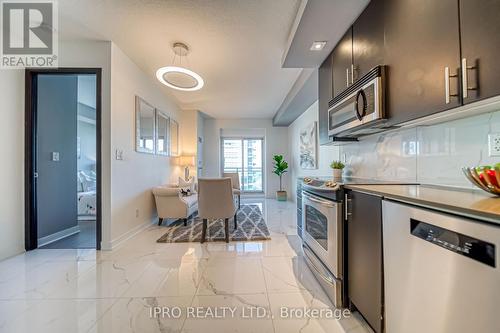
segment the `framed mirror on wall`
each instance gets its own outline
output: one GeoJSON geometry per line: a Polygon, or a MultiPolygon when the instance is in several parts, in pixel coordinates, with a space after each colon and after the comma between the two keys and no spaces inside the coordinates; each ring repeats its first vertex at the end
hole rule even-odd
{"type": "Polygon", "coordinates": [[[155,140],[156,136],[155,131],[156,131],[155,120],[155,108],[140,97],[136,96],[136,151],[143,153],[155,154],[156,149],[155,140]]]}
{"type": "Polygon", "coordinates": [[[170,156],[179,156],[179,126],[176,120],[170,119],[170,156]]]}
{"type": "Polygon", "coordinates": [[[156,109],[156,153],[159,155],[163,155],[168,156],[170,153],[170,134],[169,136],[170,130],[170,119],[165,113],[160,110],[156,109]]]}

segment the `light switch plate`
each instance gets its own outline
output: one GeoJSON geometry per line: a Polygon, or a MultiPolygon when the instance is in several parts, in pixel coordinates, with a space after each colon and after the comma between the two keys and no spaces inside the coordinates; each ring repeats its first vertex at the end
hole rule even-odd
{"type": "Polygon", "coordinates": [[[116,160],[123,160],[123,150],[119,149],[116,149],[115,156],[116,160]]]}
{"type": "Polygon", "coordinates": [[[500,157],[500,133],[493,133],[488,135],[489,157],[500,157]]]}
{"type": "Polygon", "coordinates": [[[59,152],[52,152],[52,158],[51,156],[52,161],[57,162],[60,160],[60,156],[59,152]]]}

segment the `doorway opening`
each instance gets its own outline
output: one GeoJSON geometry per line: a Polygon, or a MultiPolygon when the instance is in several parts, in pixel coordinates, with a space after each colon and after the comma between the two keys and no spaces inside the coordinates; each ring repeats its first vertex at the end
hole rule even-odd
{"type": "Polygon", "coordinates": [[[264,138],[227,138],[225,137],[221,139],[222,145],[222,152],[221,157],[222,173],[233,173],[237,172],[239,174],[241,190],[244,193],[264,193],[264,187],[263,157],[264,149],[264,138]]]}
{"type": "Polygon", "coordinates": [[[87,248],[100,249],[101,237],[101,77],[101,69],[68,68],[66,69],[48,69],[26,70],[26,128],[25,165],[26,203],[25,239],[26,251],[37,248],[51,249],[83,249],[87,248]]]}

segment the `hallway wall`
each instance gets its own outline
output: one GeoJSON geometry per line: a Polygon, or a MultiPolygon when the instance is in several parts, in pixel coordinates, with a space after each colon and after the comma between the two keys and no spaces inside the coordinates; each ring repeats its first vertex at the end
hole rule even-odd
{"type": "Polygon", "coordinates": [[[0,260],[24,251],[24,132],[23,128],[24,120],[24,71],[16,70],[3,70],[0,76],[0,155],[6,157],[0,165],[0,205],[0,260]]]}
{"type": "Polygon", "coordinates": [[[151,189],[156,186],[177,181],[180,171],[175,158],[158,155],[139,153],[135,151],[135,95],[139,96],[155,107],[161,110],[173,119],[180,122],[181,118],[180,110],[173,100],[167,96],[160,83],[152,76],[147,75],[121,50],[112,43],[111,62],[111,142],[112,156],[117,149],[123,151],[124,160],[111,159],[111,236],[108,242],[103,242],[103,249],[110,249],[143,228],[151,224],[156,217],[156,208],[151,189]]]}

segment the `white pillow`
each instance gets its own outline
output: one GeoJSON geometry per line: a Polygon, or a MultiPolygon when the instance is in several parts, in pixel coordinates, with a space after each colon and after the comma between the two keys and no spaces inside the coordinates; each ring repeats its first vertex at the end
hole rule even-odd
{"type": "Polygon", "coordinates": [[[180,177],[179,178],[179,188],[186,189],[184,190],[188,189],[192,192],[190,193],[196,193],[195,184],[195,178],[193,177],[191,177],[189,181],[185,181],[184,178],[180,177]]]}

